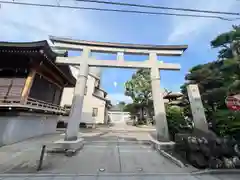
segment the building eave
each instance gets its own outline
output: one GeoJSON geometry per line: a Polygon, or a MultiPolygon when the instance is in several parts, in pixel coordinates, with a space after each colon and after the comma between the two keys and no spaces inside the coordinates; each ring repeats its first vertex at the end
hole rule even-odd
{"type": "Polygon", "coordinates": [[[107,92],[104,90],[98,87],[96,87],[96,89],[103,92],[104,93],[104,97],[108,96],[107,95],[107,92]]]}
{"type": "Polygon", "coordinates": [[[89,73],[89,75],[96,79],[100,80],[100,77],[98,77],[91,73],[89,73]]]}
{"type": "Polygon", "coordinates": [[[93,93],[92,95],[97,98],[101,100],[106,101],[106,102],[109,101],[109,100],[103,97],[97,95],[93,93]]]}
{"type": "Polygon", "coordinates": [[[2,50],[9,50],[10,52],[14,50],[15,48],[15,51],[24,52],[33,52],[31,51],[39,52],[43,49],[46,55],[49,59],[53,60],[58,56],[64,56],[64,54],[57,53],[53,51],[46,40],[42,40],[44,41],[26,42],[10,42],[4,41],[0,42],[1,51],[2,50]]]}
{"type": "Polygon", "coordinates": [[[59,65],[55,64],[55,61],[57,56],[61,56],[63,57],[67,56],[67,52],[59,53],[56,52],[51,48],[46,40],[42,41],[28,42],[0,42],[0,53],[15,53],[28,54],[32,53],[41,55],[51,66],[55,68],[60,75],[64,78],[67,83],[66,85],[70,86],[71,87],[75,85],[76,81],[76,80],[72,74],[68,65],[59,65]],[[68,71],[67,74],[68,72],[67,76],[64,72],[63,73],[64,69],[68,71]],[[69,71],[67,70],[68,68],[69,70],[69,71]]]}

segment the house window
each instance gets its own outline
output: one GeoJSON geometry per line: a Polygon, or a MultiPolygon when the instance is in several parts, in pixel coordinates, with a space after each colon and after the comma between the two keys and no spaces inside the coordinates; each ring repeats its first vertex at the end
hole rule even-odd
{"type": "Polygon", "coordinates": [[[96,117],[98,114],[98,108],[93,108],[92,115],[92,117],[96,117]]]}

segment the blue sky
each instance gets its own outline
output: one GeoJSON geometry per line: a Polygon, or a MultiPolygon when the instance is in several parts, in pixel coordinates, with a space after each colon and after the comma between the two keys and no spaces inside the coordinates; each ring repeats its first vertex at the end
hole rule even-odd
{"type": "MultiPolygon", "coordinates": [[[[217,55],[217,50],[211,49],[209,42],[217,35],[231,29],[232,24],[239,24],[240,21],[229,22],[216,19],[190,18],[184,17],[135,14],[105,12],[65,9],[44,8],[2,4],[0,11],[0,41],[26,41],[45,40],[50,35],[65,37],[84,40],[101,41],[129,43],[169,45],[176,45],[187,44],[189,47],[182,57],[159,57],[159,59],[165,62],[173,62],[180,63],[182,67],[180,71],[173,72],[167,71],[161,72],[161,87],[174,91],[179,91],[180,85],[184,83],[184,76],[193,65],[210,61],[215,60],[217,55]]],[[[238,12],[240,8],[240,1],[234,0],[200,0],[196,1],[190,0],[127,0],[114,0],[116,1],[167,6],[225,11],[233,11],[238,12]]],[[[108,92],[113,102],[124,100],[129,102],[129,99],[123,95],[124,91],[123,83],[130,79],[134,70],[118,69],[103,69],[101,86],[108,92]],[[117,87],[114,86],[114,82],[117,82],[117,87]]],[[[103,5],[92,3],[77,3],[72,0],[60,0],[60,4],[88,6],[88,7],[115,8],[110,5],[103,5]]],[[[57,3],[57,0],[23,0],[26,2],[57,3]]],[[[122,9],[131,9],[128,7],[122,7],[122,9]]],[[[140,10],[138,7],[133,10],[140,10]]]]}

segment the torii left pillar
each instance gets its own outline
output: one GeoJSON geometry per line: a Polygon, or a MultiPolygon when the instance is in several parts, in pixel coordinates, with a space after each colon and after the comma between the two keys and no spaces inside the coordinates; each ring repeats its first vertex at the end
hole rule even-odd
{"type": "Polygon", "coordinates": [[[89,70],[89,65],[87,64],[87,60],[81,63],[79,72],[77,77],[77,81],[75,86],[73,100],[67,129],[65,136],[65,141],[69,141],[76,140],[78,139],[78,135],[80,120],[82,116],[83,104],[84,100],[84,96],[86,88],[87,81],[89,70]]]}
{"type": "Polygon", "coordinates": [[[87,60],[90,52],[88,48],[84,48],[83,51],[82,56],[83,60],[80,65],[80,69],[77,78],[77,80],[74,91],[73,101],[71,109],[70,116],[68,120],[68,124],[64,140],[60,140],[55,142],[55,144],[57,144],[61,147],[57,147],[64,151],[66,150],[71,153],[80,150],[83,146],[83,139],[78,137],[79,131],[79,126],[82,115],[83,106],[84,100],[84,95],[85,93],[89,70],[89,66],[87,60]]]}

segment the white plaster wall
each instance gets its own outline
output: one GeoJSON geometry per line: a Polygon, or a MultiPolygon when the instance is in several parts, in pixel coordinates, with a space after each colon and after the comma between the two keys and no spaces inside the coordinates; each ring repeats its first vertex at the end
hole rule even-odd
{"type": "MultiPolygon", "coordinates": [[[[83,111],[83,112],[80,123],[81,122],[88,123],[104,123],[105,115],[104,116],[105,108],[105,101],[95,97],[92,95],[94,91],[95,87],[95,78],[89,75],[88,77],[87,84],[87,92],[84,98],[83,111]],[[98,108],[98,113],[97,117],[94,117],[93,119],[92,114],[93,108],[98,108]]],[[[65,104],[70,105],[72,104],[73,95],[74,91],[74,88],[65,88],[63,92],[62,98],[61,101],[61,105],[64,106],[65,104]]],[[[65,117],[61,118],[66,121],[68,119],[65,117]]]]}
{"type": "Polygon", "coordinates": [[[112,123],[116,124],[121,123],[126,123],[129,119],[130,121],[130,113],[126,112],[113,112],[109,111],[108,114],[110,118],[111,122],[112,123]]]}
{"type": "Polygon", "coordinates": [[[95,82],[95,78],[91,77],[93,76],[88,76],[87,87],[87,92],[84,98],[83,112],[82,117],[80,122],[91,123],[95,123],[93,118],[92,115],[92,107],[94,103],[92,100],[93,98],[93,96],[92,96],[95,86],[94,87],[95,82]]]}
{"type": "Polygon", "coordinates": [[[38,115],[34,114],[23,114],[19,116],[5,116],[0,117],[0,146],[10,144],[24,140],[33,137],[39,136],[41,135],[54,133],[56,132],[56,128],[58,117],[59,116],[52,116],[41,114],[38,115]]]}
{"type": "Polygon", "coordinates": [[[61,99],[61,104],[60,102],[61,106],[67,105],[71,105],[72,103],[73,96],[74,88],[64,88],[61,99]]]}
{"type": "MultiPolygon", "coordinates": [[[[71,105],[72,103],[73,98],[74,88],[64,88],[61,99],[61,106],[67,105],[71,105]]],[[[88,75],[87,86],[87,93],[86,93],[84,98],[86,99],[86,96],[92,96],[92,94],[94,90],[94,86],[95,80],[92,76],[88,75]]]]}
{"type": "Polygon", "coordinates": [[[105,109],[106,103],[105,101],[95,97],[92,98],[93,106],[92,108],[98,108],[98,113],[96,117],[94,117],[95,123],[104,123],[105,121],[105,109]]]}

